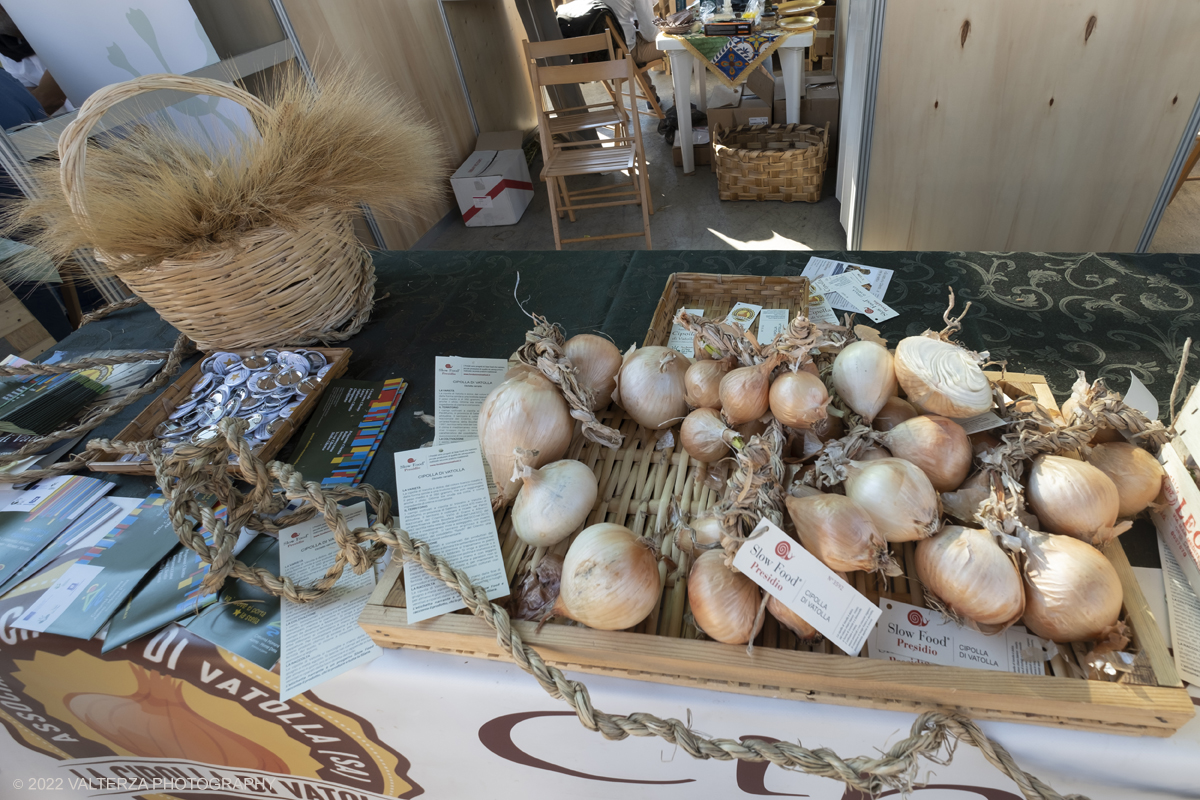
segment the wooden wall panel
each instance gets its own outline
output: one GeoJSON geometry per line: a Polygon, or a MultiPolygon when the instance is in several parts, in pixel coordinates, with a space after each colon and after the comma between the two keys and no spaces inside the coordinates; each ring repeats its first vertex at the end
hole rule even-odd
{"type": "Polygon", "coordinates": [[[529,75],[522,62],[521,40],[526,38],[524,27],[513,0],[467,0],[445,3],[447,21],[453,34],[467,87],[481,131],[532,130],[537,124],[533,95],[529,83],[529,75]]]}
{"type": "MultiPolygon", "coordinates": [[[[455,167],[473,150],[476,137],[436,0],[285,0],[284,4],[301,45],[320,81],[321,72],[345,64],[378,77],[402,96],[413,100],[442,134],[455,167]]],[[[377,219],[388,249],[406,249],[454,206],[446,182],[444,198],[408,220],[377,219]]],[[[500,119],[503,104],[512,102],[513,88],[502,83],[490,89],[481,76],[479,81],[489,114],[500,119]]],[[[510,19],[501,7],[512,0],[481,0],[462,4],[484,8],[495,19],[510,19]]],[[[498,27],[493,45],[482,49],[482,53],[508,53],[510,30],[498,27]]],[[[477,64],[477,75],[486,72],[486,64],[477,64]]],[[[473,37],[483,40],[482,31],[473,37]]],[[[458,42],[461,53],[465,43],[458,42]]]]}
{"type": "Polygon", "coordinates": [[[967,0],[893,0],[887,3],[863,223],[862,248],[894,250],[1134,250],[1200,92],[1200,4],[1192,0],[1008,0],[996,4],[967,0]]]}

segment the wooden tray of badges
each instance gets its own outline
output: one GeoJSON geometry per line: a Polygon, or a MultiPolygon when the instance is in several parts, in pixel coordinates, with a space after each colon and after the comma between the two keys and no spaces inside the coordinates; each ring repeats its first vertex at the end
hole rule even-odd
{"type": "MultiPolygon", "coordinates": [[[[535,622],[512,623],[547,662],[566,669],[645,681],[796,700],[914,712],[951,707],[972,717],[1132,735],[1169,736],[1195,713],[1119,542],[1113,542],[1103,551],[1117,569],[1125,592],[1124,618],[1133,631],[1136,668],[1117,684],[1074,677],[1082,651],[1068,647],[1048,665],[1045,677],[850,657],[828,643],[804,644],[768,615],[751,658],[744,648],[703,639],[685,620],[686,579],[664,581],[662,600],[643,623],[628,631],[610,632],[554,623],[535,634],[535,622]]],[[[612,407],[596,416],[626,435],[623,448],[613,451],[576,436],[567,454],[593,468],[601,486],[597,504],[585,525],[607,522],[621,523],[640,535],[661,531],[665,509],[672,495],[686,513],[697,514],[718,502],[719,494],[702,483],[706,466],[688,456],[678,444],[656,450],[659,434],[639,427],[618,408],[612,407]]],[[[359,623],[379,646],[424,649],[490,659],[508,659],[485,622],[462,612],[407,625],[401,565],[393,560],[361,616],[359,623]]],[[[665,344],[675,308],[705,306],[707,316],[722,316],[738,300],[807,312],[807,280],[673,274],[643,344],[665,344]]],[[[884,596],[925,607],[920,585],[901,576],[876,585],[874,576],[854,572],[858,590],[874,600],[884,596]]],[[[1058,408],[1043,376],[988,373],[1012,397],[1031,396],[1049,408],[1058,408]]],[[[497,520],[509,580],[527,565],[534,550],[515,537],[507,510],[497,520]]],[[[907,574],[914,574],[912,542],[896,550],[907,574]]],[[[667,542],[666,554],[685,567],[689,557],[667,542]]],[[[554,548],[565,553],[569,540],[554,548]]]]}

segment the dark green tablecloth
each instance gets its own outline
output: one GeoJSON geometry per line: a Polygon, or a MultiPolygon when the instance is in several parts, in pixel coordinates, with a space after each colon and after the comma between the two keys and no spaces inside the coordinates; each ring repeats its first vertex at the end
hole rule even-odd
{"type": "MultiPolygon", "coordinates": [[[[365,480],[388,492],[394,491],[393,451],[412,448],[432,438],[432,430],[412,416],[415,410],[433,414],[433,360],[440,355],[505,358],[521,343],[529,322],[513,298],[519,297],[526,309],[564,324],[569,334],[603,330],[623,348],[642,340],[669,273],[683,271],[759,275],[800,274],[809,257],[817,255],[896,270],[885,299],[901,314],[879,327],[892,339],[940,326],[950,284],[961,299],[974,301],[959,338],[968,346],[1008,361],[1009,370],[1045,374],[1058,394],[1067,393],[1078,369],[1107,379],[1112,387],[1123,392],[1133,371],[1165,405],[1186,336],[1200,332],[1195,298],[1200,285],[1200,255],[1089,255],[1085,254],[737,251],[601,252],[409,252],[377,253],[378,300],[372,321],[348,344],[355,351],[346,377],[374,380],[400,376],[410,381],[407,393],[365,480]]],[[[176,333],[149,308],[139,306],[84,327],[61,342],[56,349],[80,352],[103,348],[166,348],[176,333]]],[[[95,431],[95,436],[114,437],[139,409],[131,409],[95,431]]],[[[124,493],[143,493],[152,487],[148,479],[114,475],[124,493]]],[[[1200,376],[1200,358],[1195,358],[1188,373],[1192,383],[1200,376]]]]}

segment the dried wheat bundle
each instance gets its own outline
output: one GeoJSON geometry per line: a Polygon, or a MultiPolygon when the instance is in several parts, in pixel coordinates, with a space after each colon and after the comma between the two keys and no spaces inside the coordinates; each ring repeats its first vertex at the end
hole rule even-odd
{"type": "Polygon", "coordinates": [[[125,136],[89,145],[84,186],[87,221],[82,223],[71,211],[61,185],[57,160],[35,165],[40,196],[12,203],[2,214],[0,233],[18,236],[59,263],[67,265],[70,254],[81,247],[117,257],[106,264],[117,275],[220,250],[237,249],[240,238],[249,231],[272,226],[296,231],[312,218],[313,209],[349,214],[364,202],[381,214],[400,218],[438,201],[445,190],[448,160],[439,134],[423,116],[385,87],[345,72],[324,78],[319,92],[313,92],[298,71],[283,75],[267,102],[275,112],[268,118],[256,120],[260,136],[242,135],[239,148],[211,155],[197,140],[161,124],[139,125],[125,136]]]}

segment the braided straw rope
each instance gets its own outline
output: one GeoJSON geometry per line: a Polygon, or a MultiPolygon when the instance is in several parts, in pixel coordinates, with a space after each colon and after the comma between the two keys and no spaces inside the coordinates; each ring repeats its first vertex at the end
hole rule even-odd
{"type": "MultiPolygon", "coordinates": [[[[167,458],[156,445],[149,450],[159,484],[168,500],[171,521],[182,542],[211,567],[203,589],[208,592],[231,575],[296,603],[318,598],[331,588],[347,566],[362,574],[390,548],[457,592],[473,615],[485,621],[496,633],[497,641],[519,667],[533,676],[548,694],[569,704],[585,727],[613,741],[630,737],[659,737],[701,760],[768,762],[781,767],[837,780],[873,796],[891,788],[906,791],[917,785],[920,758],[948,764],[958,742],[977,747],[988,761],[1014,780],[1028,800],[1087,800],[1075,794],[1065,798],[1034,776],[1022,771],[1004,747],[987,737],[973,720],[951,711],[929,711],[917,717],[908,736],[878,756],[841,757],[826,748],[810,750],[797,743],[707,738],[697,735],[685,722],[639,712],[626,715],[607,714],[594,708],[585,684],[568,679],[559,669],[545,663],[537,651],[525,643],[503,608],[489,601],[485,590],[392,522],[389,496],[366,484],[352,488],[332,488],[308,481],[289,464],[259,461],[244,438],[247,422],[232,417],[218,423],[224,437],[196,447],[179,448],[167,458]],[[242,525],[264,530],[274,530],[321,513],[339,545],[339,554],[324,576],[311,586],[297,587],[290,579],[246,566],[232,556],[232,546],[242,525]],[[351,529],[337,503],[350,498],[365,498],[378,517],[371,527],[351,529]],[[252,488],[244,493],[236,488],[226,465],[230,453],[236,454],[252,488]],[[219,520],[196,496],[211,493],[229,507],[228,520],[219,520]],[[303,500],[302,509],[286,518],[270,518],[284,507],[286,500],[303,500]],[[193,525],[198,519],[213,533],[212,546],[193,525]]],[[[107,443],[107,448],[130,451],[145,444],[107,443]]]]}
{"type": "MultiPolygon", "coordinates": [[[[101,262],[126,265],[118,271],[121,279],[165,319],[205,351],[341,342],[357,333],[369,317],[374,303],[375,273],[371,257],[357,240],[350,217],[319,206],[311,209],[296,230],[274,225],[247,231],[234,243],[189,257],[165,261],[148,268],[135,269],[136,254],[96,253],[101,262]]],[[[225,98],[245,106],[257,121],[273,119],[276,111],[245,90],[216,80],[168,74],[148,75],[101,88],[89,97],[59,138],[61,186],[75,219],[85,231],[89,225],[85,171],[89,132],[114,105],[149,91],[168,90],[225,98]]]]}

